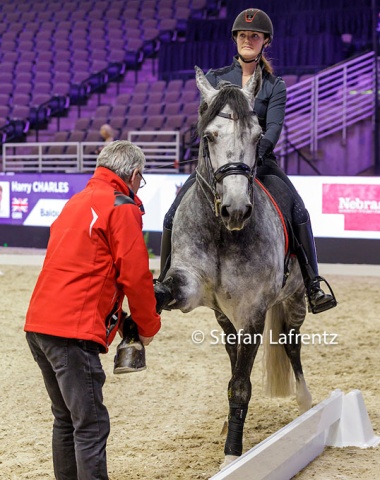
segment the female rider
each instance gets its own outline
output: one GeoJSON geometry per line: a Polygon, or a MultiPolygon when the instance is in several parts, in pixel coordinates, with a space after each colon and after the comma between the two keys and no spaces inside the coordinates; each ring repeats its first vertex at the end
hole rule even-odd
{"type": "MultiPolygon", "coordinates": [[[[273,175],[279,178],[286,184],[293,199],[292,222],[293,230],[299,245],[296,252],[302,273],[308,297],[310,310],[314,313],[319,313],[334,307],[337,303],[333,293],[327,294],[321,289],[320,281],[324,280],[318,273],[318,267],[316,251],[309,215],[303,201],[287,176],[278,165],[273,151],[280,136],[284,120],[286,99],[286,86],[282,79],[273,75],[273,68],[263,53],[273,40],[273,25],[267,14],[261,10],[250,8],[242,12],[236,17],[232,29],[232,37],[237,47],[237,53],[231,65],[218,69],[211,69],[205,76],[215,89],[222,80],[243,87],[254,73],[256,68],[262,68],[262,87],[255,100],[255,108],[263,134],[258,146],[257,156],[258,162],[257,176],[273,175]]],[[[193,173],[185,183],[165,217],[161,247],[161,274],[157,282],[162,281],[169,267],[170,261],[172,224],[175,212],[183,196],[195,181],[197,175],[193,173]]]]}

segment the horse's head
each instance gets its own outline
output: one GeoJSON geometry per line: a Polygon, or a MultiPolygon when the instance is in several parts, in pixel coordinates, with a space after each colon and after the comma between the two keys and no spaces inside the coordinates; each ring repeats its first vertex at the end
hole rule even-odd
{"type": "Polygon", "coordinates": [[[256,68],[255,73],[242,89],[229,83],[222,83],[219,89],[213,88],[208,81],[200,68],[196,67],[196,81],[206,108],[201,107],[198,127],[202,142],[200,153],[200,163],[198,169],[198,176],[201,182],[213,190],[216,215],[220,215],[227,229],[232,230],[239,230],[244,227],[252,212],[252,195],[253,181],[255,174],[256,148],[261,132],[257,117],[254,113],[252,107],[253,102],[261,86],[261,68],[256,68]]]}

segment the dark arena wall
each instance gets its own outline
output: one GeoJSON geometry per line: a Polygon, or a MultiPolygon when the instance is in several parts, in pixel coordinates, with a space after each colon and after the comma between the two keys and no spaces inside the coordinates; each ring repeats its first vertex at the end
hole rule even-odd
{"type": "MultiPolygon", "coordinates": [[[[357,264],[380,265],[380,240],[364,239],[315,238],[319,262],[331,264],[337,263],[348,264],[357,264]]],[[[45,249],[47,245],[49,237],[49,227],[38,227],[22,226],[2,225],[0,229],[0,246],[5,247],[15,247],[45,249]]],[[[154,255],[159,256],[160,252],[161,232],[149,232],[147,246],[154,255]]]]}

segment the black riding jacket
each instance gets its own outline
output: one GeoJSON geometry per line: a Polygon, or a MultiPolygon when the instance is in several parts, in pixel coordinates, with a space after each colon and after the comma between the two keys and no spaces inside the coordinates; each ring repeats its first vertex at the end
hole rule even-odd
{"type": "MultiPolygon", "coordinates": [[[[263,131],[263,136],[259,146],[259,156],[264,157],[271,153],[275,147],[280,136],[284,120],[286,100],[286,88],[285,83],[281,77],[277,77],[262,69],[262,86],[255,100],[254,108],[257,114],[260,125],[263,131]]],[[[242,88],[242,69],[236,54],[231,65],[217,69],[212,69],[207,72],[206,77],[212,86],[216,88],[220,81],[228,81],[242,88]]],[[[262,62],[259,66],[263,67],[262,62]]]]}

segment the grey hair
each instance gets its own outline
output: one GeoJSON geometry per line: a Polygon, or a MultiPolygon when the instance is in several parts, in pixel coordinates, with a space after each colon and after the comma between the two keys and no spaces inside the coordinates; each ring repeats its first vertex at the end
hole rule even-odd
{"type": "Polygon", "coordinates": [[[122,180],[126,182],[129,180],[135,169],[142,171],[145,165],[145,156],[141,148],[128,141],[118,140],[110,143],[103,147],[97,159],[96,167],[105,167],[117,174],[122,180]]]}

